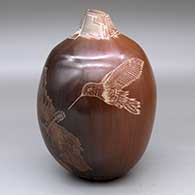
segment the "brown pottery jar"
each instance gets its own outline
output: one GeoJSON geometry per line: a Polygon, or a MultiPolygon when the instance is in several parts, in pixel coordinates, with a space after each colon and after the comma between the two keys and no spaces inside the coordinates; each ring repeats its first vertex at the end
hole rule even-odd
{"type": "Polygon", "coordinates": [[[88,10],[83,18],[80,28],[75,34],[65,40],[54,48],[51,52],[44,66],[38,92],[38,116],[41,132],[48,149],[57,161],[65,168],[80,177],[92,180],[109,180],[122,176],[131,168],[136,164],[144,152],[148,143],[150,137],[154,119],[156,103],[156,90],[154,76],[149,62],[142,48],[135,42],[118,31],[112,22],[110,16],[103,11],[93,10],[88,10]]]}

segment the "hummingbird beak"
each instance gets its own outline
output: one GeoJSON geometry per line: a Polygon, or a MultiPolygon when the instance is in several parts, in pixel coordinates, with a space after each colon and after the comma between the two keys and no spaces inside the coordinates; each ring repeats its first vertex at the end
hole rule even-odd
{"type": "Polygon", "coordinates": [[[72,104],[68,107],[68,110],[70,110],[73,106],[83,95],[82,93],[80,96],[76,98],[72,104]]]}

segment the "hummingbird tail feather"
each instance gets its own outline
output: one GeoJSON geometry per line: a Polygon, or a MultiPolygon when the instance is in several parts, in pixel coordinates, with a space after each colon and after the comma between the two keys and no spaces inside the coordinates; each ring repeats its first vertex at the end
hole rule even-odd
{"type": "Polygon", "coordinates": [[[125,102],[124,107],[127,111],[135,115],[139,115],[141,113],[140,108],[141,106],[139,101],[138,101],[134,98],[127,98],[129,99],[125,102]]]}

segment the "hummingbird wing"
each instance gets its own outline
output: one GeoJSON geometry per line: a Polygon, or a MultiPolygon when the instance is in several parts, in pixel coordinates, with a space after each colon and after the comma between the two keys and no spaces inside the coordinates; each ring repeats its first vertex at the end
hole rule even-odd
{"type": "Polygon", "coordinates": [[[82,156],[81,151],[84,151],[78,138],[71,133],[59,124],[55,123],[52,127],[51,136],[50,140],[51,139],[53,147],[55,150],[59,155],[61,158],[62,159],[58,159],[70,169],[72,167],[82,172],[84,172],[90,170],[92,170],[91,169],[82,156]]]}
{"type": "Polygon", "coordinates": [[[139,79],[142,73],[144,62],[144,61],[138,58],[133,57],[129,59],[128,59],[123,62],[113,70],[104,76],[104,77],[101,82],[102,82],[105,88],[112,88],[120,90],[124,88],[132,83],[136,80],[139,79]]]}
{"type": "Polygon", "coordinates": [[[41,120],[45,125],[49,125],[49,123],[53,118],[55,114],[56,111],[51,99],[48,95],[47,92],[46,88],[47,82],[47,68],[46,66],[43,70],[42,76],[40,84],[40,88],[38,96],[38,107],[40,115],[41,120]]]}

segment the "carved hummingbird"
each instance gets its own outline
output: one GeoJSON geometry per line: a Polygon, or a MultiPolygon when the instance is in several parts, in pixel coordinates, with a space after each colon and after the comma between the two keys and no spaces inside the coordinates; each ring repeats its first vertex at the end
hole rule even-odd
{"type": "Polygon", "coordinates": [[[136,100],[136,98],[129,98],[129,91],[125,90],[124,88],[128,86],[138,79],[139,79],[142,73],[144,62],[144,61],[138,58],[134,57],[131,58],[124,61],[118,66],[114,69],[105,75],[102,80],[98,83],[94,82],[89,82],[85,84],[82,88],[80,96],[68,107],[69,111],[75,103],[82,97],[84,96],[95,97],[103,101],[107,104],[114,106],[120,109],[124,109],[128,111],[130,113],[135,115],[139,115],[141,112],[140,110],[141,106],[140,101],[136,100]]]}

